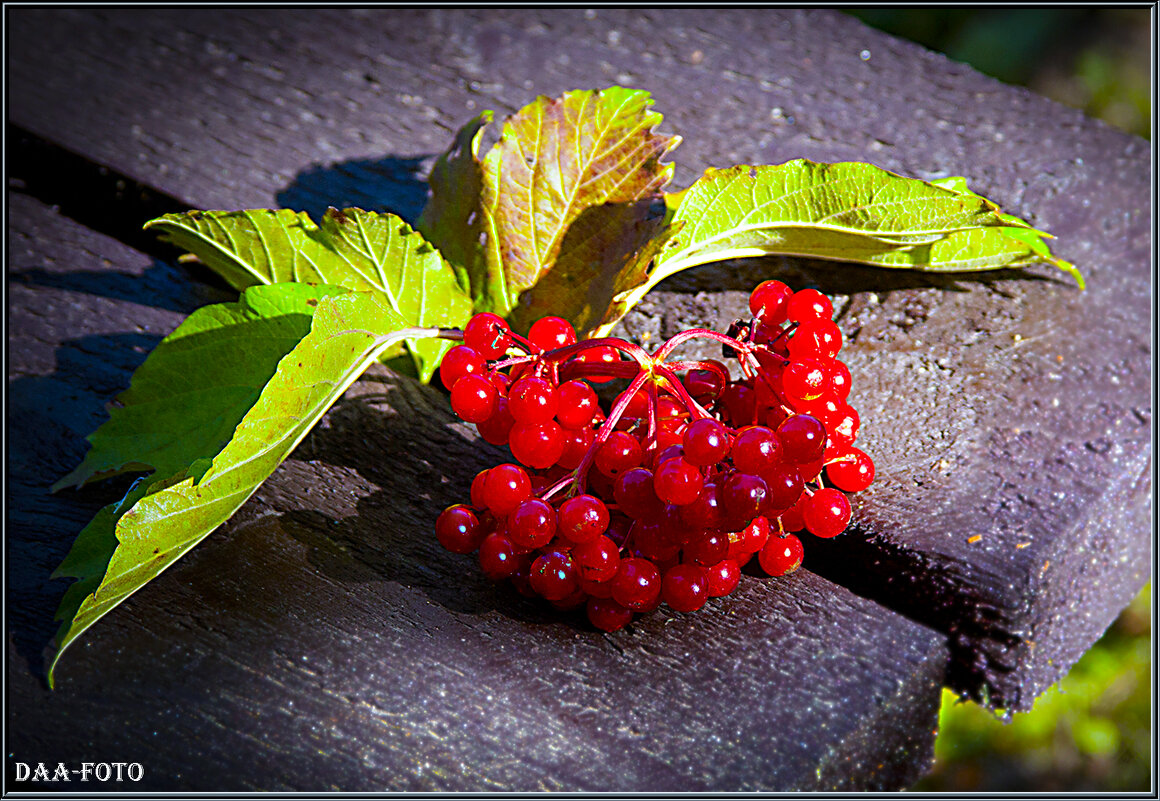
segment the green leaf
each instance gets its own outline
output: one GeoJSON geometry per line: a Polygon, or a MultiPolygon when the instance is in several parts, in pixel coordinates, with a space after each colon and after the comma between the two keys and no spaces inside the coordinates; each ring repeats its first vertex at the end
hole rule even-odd
{"type": "MultiPolygon", "coordinates": [[[[293,281],[326,284],[375,293],[411,325],[424,327],[461,326],[471,317],[472,301],[460,287],[453,269],[425,239],[397,216],[354,209],[329,209],[318,226],[307,215],[287,210],[214,211],[168,214],[147,223],[146,228],[158,228],[163,238],[188,251],[240,289],[253,285],[293,281]]],[[[451,345],[444,340],[407,343],[422,381],[429,380],[442,356],[451,345]]]]}
{"type": "Polygon", "coordinates": [[[670,203],[673,225],[661,232],[666,241],[644,280],[617,295],[609,315],[593,334],[605,336],[615,322],[661,280],[681,270],[709,262],[750,256],[783,255],[851,261],[878,266],[938,271],[984,270],[1020,266],[1047,259],[1060,266],[1068,264],[1048,256],[1042,234],[1017,217],[1001,213],[997,205],[953,182],[943,185],[902,177],[866,163],[821,164],[801,159],[778,165],[755,166],[740,165],[726,169],[712,169],[670,203]]]}
{"type": "Polygon", "coordinates": [[[279,363],[275,373],[222,450],[211,458],[202,458],[178,474],[137,485],[126,499],[103,509],[83,531],[55,575],[79,578],[66,594],[56,617],[64,622],[57,636],[57,649],[49,668],[49,683],[62,652],[103,615],[156,576],[230,517],[275,469],[354,380],[390,346],[402,340],[436,333],[407,327],[407,322],[373,293],[359,292],[321,298],[309,333],[279,363]]]}
{"type": "Polygon", "coordinates": [[[431,196],[417,222],[416,229],[439,250],[455,271],[461,288],[474,298],[471,287],[480,285],[483,278],[482,250],[480,243],[482,220],[479,207],[482,189],[482,169],[477,157],[483,130],[493,119],[493,111],[486,110],[460,129],[451,148],[436,161],[428,180],[431,196]]]}
{"type": "Polygon", "coordinates": [[[238,302],[211,305],[195,311],[154,349],[132,376],[131,386],[110,405],[110,418],[88,437],[91,447],[80,465],[53,486],[53,491],[130,471],[152,470],[163,476],[173,475],[198,459],[216,454],[232,435],[236,427],[274,373],[279,361],[309,332],[314,310],[322,297],[348,291],[344,288],[287,283],[252,287],[244,292],[238,302]]]}
{"type": "Polygon", "coordinates": [[[473,288],[479,309],[507,315],[523,291],[535,285],[554,264],[569,226],[590,206],[634,201],[655,195],[671,178],[673,165],[662,165],[659,160],[680,142],[680,137],[663,137],[652,133],[662,116],[648,109],[652,102],[649,93],[615,86],[604,90],[571,92],[556,100],[541,97],[505,122],[500,138],[483,160],[482,223],[485,237],[483,283],[473,288]]]}

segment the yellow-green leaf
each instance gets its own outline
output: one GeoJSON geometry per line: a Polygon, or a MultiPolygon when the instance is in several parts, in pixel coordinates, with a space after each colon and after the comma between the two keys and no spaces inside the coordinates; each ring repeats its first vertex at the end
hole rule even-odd
{"type": "MultiPolygon", "coordinates": [[[[240,289],[255,285],[288,282],[320,283],[373,292],[412,325],[426,327],[462,326],[471,315],[472,301],[460,287],[453,269],[429,243],[398,216],[349,208],[328,210],[318,226],[307,215],[289,210],[199,211],[163,215],[145,225],[158,230],[163,238],[188,251],[240,289]]],[[[429,380],[449,344],[441,340],[427,340],[423,344],[407,343],[422,381],[429,380]]]]}
{"type": "Polygon", "coordinates": [[[105,507],[81,533],[55,575],[78,578],[66,594],[56,616],[62,622],[49,672],[50,684],[58,661],[65,649],[96,621],[176,561],[233,514],[287,456],[349,385],[393,343],[424,333],[407,327],[407,322],[374,293],[352,292],[321,298],[309,333],[279,362],[277,370],[220,452],[210,453],[171,476],[154,477],[138,484],[122,502],[105,507]]]}
{"type": "Polygon", "coordinates": [[[535,285],[554,264],[569,227],[586,208],[607,203],[630,202],[655,195],[671,178],[673,166],[661,164],[661,158],[679,143],[679,137],[663,137],[652,132],[662,117],[649,109],[652,102],[649,93],[615,86],[604,90],[571,92],[556,100],[541,97],[506,121],[499,140],[484,158],[482,202],[485,265],[483,286],[473,287],[478,306],[506,316],[523,291],[535,285]]]}

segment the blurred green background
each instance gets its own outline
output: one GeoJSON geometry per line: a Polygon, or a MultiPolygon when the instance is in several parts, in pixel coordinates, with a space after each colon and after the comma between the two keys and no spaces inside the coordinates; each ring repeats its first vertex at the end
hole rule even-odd
{"type": "MultiPolygon", "coordinates": [[[[1105,634],[1059,683],[1039,698],[1032,711],[1012,716],[1007,722],[973,703],[961,703],[950,691],[944,691],[933,771],[912,790],[931,792],[1105,792],[1150,791],[1152,773],[1152,599],[1150,582],[1105,634]]],[[[1151,8],[999,8],[907,8],[847,9],[865,23],[936,50],[1007,83],[1023,85],[1142,137],[1152,138],[1151,8]]]]}

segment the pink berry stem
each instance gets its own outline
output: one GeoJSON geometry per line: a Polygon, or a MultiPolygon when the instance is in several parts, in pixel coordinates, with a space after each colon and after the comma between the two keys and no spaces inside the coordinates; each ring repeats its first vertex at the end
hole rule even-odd
{"type": "Polygon", "coordinates": [[[749,353],[753,347],[749,344],[720,333],[706,329],[688,329],[677,334],[661,345],[652,355],[653,360],[662,361],[676,347],[686,341],[697,337],[712,339],[729,346],[741,353],[749,353]]]}
{"type": "Polygon", "coordinates": [[[658,375],[664,378],[672,391],[691,414],[697,418],[713,418],[713,415],[703,408],[687,391],[675,373],[670,369],[671,365],[657,365],[655,369],[658,375]]]}
{"type": "Polygon", "coordinates": [[[596,454],[600,447],[607,441],[632,398],[650,377],[650,371],[642,369],[629,385],[617,398],[606,419],[602,424],[599,432],[585,454],[581,462],[574,471],[574,488],[581,491],[585,488],[586,476],[595,459],[596,454]]]}
{"type": "Polygon", "coordinates": [[[575,378],[590,378],[594,379],[613,378],[631,378],[637,375],[641,369],[639,365],[625,362],[613,363],[583,362],[569,362],[560,366],[559,375],[562,382],[575,378]]]}
{"type": "Polygon", "coordinates": [[[642,367],[647,367],[651,362],[649,355],[644,349],[637,345],[618,338],[606,337],[586,340],[544,353],[543,357],[547,360],[556,361],[562,361],[580,353],[602,347],[611,347],[625,354],[635,361],[642,367]]]}

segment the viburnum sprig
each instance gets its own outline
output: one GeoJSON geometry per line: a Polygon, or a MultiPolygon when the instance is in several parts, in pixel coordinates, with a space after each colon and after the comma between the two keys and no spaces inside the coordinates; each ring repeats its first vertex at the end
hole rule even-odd
{"type": "Polygon", "coordinates": [[[741,568],[753,559],[771,576],[784,576],[800,566],[804,550],[796,531],[830,539],[845,531],[851,517],[848,493],[865,489],[874,479],[874,461],[854,445],[861,419],[848,402],[851,373],[837,357],[843,343],[829,298],[814,289],[794,290],[772,279],[757,286],[748,299],[752,319],[735,322],[727,334],[704,329],[683,330],[650,353],[638,345],[613,337],[578,341],[571,324],[557,317],[540,318],[523,338],[496,314],[478,313],[464,326],[462,343],[448,351],[439,369],[454,411],[491,444],[509,447],[515,461],[480,471],[472,483],[469,502],[450,506],[439,515],[434,530],[441,545],[458,554],[477,553],[481,571],[492,580],[508,579],[525,595],[542,597],[561,610],[585,605],[589,621],[600,630],[613,631],[664,603],[676,611],[691,612],[737,588],[741,568]],[[735,381],[723,360],[668,360],[677,346],[696,337],[719,341],[725,358],[736,360],[740,377],[735,381]],[[629,381],[605,409],[593,386],[617,378],[629,381]]]}

